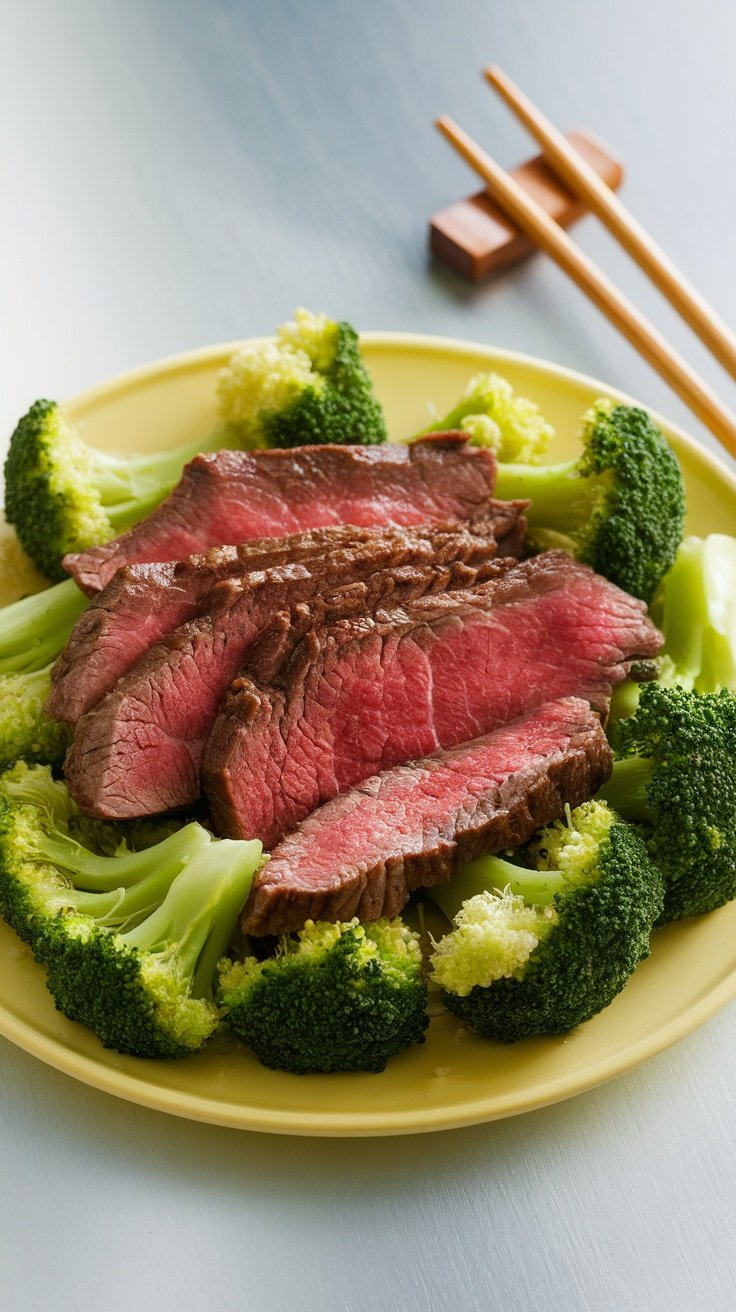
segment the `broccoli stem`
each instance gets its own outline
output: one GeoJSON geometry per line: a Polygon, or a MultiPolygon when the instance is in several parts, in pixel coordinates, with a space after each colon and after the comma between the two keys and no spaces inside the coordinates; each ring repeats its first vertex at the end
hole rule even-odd
{"type": "Polygon", "coordinates": [[[629,821],[650,821],[654,819],[654,813],[648,801],[648,789],[655,772],[655,763],[651,760],[634,756],[614,763],[612,775],[597,795],[597,800],[606,802],[615,811],[629,821]]]}
{"type": "Polygon", "coordinates": [[[192,977],[192,997],[212,1000],[216,967],[225,952],[239,913],[247,900],[254,873],[252,845],[230,840],[220,840],[199,853],[172,883],[163,901],[152,914],[135,927],[120,934],[129,947],[175,959],[178,972],[184,977],[192,977]]]}
{"type": "Polygon", "coordinates": [[[508,887],[512,893],[522,896],[527,903],[543,906],[552,903],[556,894],[565,886],[564,876],[559,871],[537,871],[518,866],[497,856],[489,855],[464,864],[453,875],[449,883],[433,886],[426,891],[452,922],[464,902],[478,894],[494,890],[503,891],[508,887]]]}
{"type": "Polygon", "coordinates": [[[59,911],[72,909],[76,913],[88,916],[100,927],[128,927],[141,917],[154,911],[166,894],[168,887],[179,872],[179,867],[168,864],[165,868],[152,872],[129,888],[111,888],[107,891],[86,891],[70,885],[68,892],[62,889],[55,897],[49,899],[49,905],[57,904],[59,911]]]}
{"type": "Polygon", "coordinates": [[[198,454],[220,449],[224,442],[222,430],[216,428],[209,436],[174,450],[127,457],[122,457],[90,448],[91,475],[112,528],[117,532],[121,532],[155,509],[162,499],[181,478],[183,466],[198,454]]]}
{"type": "Polygon", "coordinates": [[[34,837],[33,858],[46,860],[71,874],[75,887],[93,895],[89,907],[80,907],[75,899],[75,907],[96,918],[94,898],[106,893],[135,887],[152,877],[158,884],[160,902],[168,885],[195,856],[211,844],[211,834],[196,822],[192,822],[150,848],[137,852],[127,852],[113,856],[98,856],[70,837],[57,830],[56,836],[40,830],[34,837]]]}
{"type": "Polygon", "coordinates": [[[712,534],[704,539],[689,537],[681,543],[674,564],[664,580],[653,609],[653,618],[665,635],[665,645],[660,657],[660,681],[703,692],[736,687],[736,538],[721,534],[712,534]]]}
{"type": "Polygon", "coordinates": [[[66,642],[74,624],[87,604],[87,599],[72,580],[68,579],[39,593],[28,596],[0,609],[0,674],[25,673],[40,670],[56,658],[66,642]]]}
{"type": "Polygon", "coordinates": [[[578,528],[586,522],[599,490],[599,478],[594,475],[583,477],[579,471],[578,458],[560,464],[535,466],[524,464],[499,463],[495,495],[502,499],[529,499],[532,503],[527,513],[530,525],[542,524],[545,528],[571,537],[578,528]]]}

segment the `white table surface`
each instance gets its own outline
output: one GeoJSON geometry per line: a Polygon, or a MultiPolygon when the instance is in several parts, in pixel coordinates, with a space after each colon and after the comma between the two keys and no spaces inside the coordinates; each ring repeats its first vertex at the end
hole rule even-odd
{"type": "MultiPolygon", "coordinates": [[[[562,126],[588,125],[617,148],[627,164],[626,201],[730,322],[736,321],[734,120],[736,19],[730,0],[516,0],[363,0],[65,0],[2,0],[0,7],[0,432],[6,433],[37,394],[63,397],[138,363],[202,344],[270,331],[300,303],[348,318],[359,327],[414,330],[472,338],[553,359],[632,392],[709,441],[658,379],[551,264],[541,257],[476,290],[426,261],[425,222],[433,210],[474,188],[474,181],[430,127],[434,115],[449,111],[508,165],[532,153],[521,131],[478,78],[484,61],[502,62],[562,126]]],[[[300,1308],[317,1312],[632,1309],[734,1308],[736,1009],[731,1006],[673,1049],[605,1087],[516,1120],[414,1138],[339,1142],[257,1136],[176,1120],[93,1092],[0,1040],[0,1307],[17,1310],[300,1308]]],[[[735,389],[593,220],[576,229],[580,241],[665,329],[733,405],[735,389]]]]}

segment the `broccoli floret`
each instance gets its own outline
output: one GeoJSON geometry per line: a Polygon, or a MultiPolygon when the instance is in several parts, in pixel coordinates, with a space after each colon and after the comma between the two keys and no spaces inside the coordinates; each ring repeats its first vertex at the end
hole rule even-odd
{"type": "Polygon", "coordinates": [[[71,740],[71,730],[46,714],[43,707],[50,690],[50,664],[62,649],[76,620],[86,605],[86,599],[71,579],[0,609],[0,768],[4,768],[19,759],[55,764],[61,761],[71,740]]]}
{"type": "Polygon", "coordinates": [[[642,823],[650,856],[661,867],[666,880],[664,907],[658,923],[663,925],[686,916],[703,914],[736,897],[736,695],[729,691],[701,693],[654,683],[643,686],[637,709],[630,718],[619,720],[610,733],[616,756],[612,776],[599,795],[625,817],[642,823]]]}
{"type": "Polygon", "coordinates": [[[294,319],[277,330],[275,340],[258,345],[246,345],[236,352],[220,375],[218,390],[220,413],[238,445],[284,447],[324,443],[382,443],[387,439],[386,424],[361,355],[358,335],[347,322],[333,322],[328,317],[299,309],[294,319]]]}
{"type": "Polygon", "coordinates": [[[219,997],[227,1010],[230,1025],[266,1066],[298,1074],[341,1071],[382,1071],[390,1057],[425,1039],[427,999],[418,937],[399,918],[362,925],[355,919],[346,923],[308,922],[298,934],[281,937],[274,956],[260,962],[253,957],[235,963],[225,959],[221,964],[219,997]]]}
{"type": "Polygon", "coordinates": [[[0,675],[0,770],[20,760],[56,765],[61,763],[72,739],[73,727],[54,719],[45,712],[44,705],[50,691],[50,665],[42,670],[21,674],[0,675]]]}
{"type": "Polygon", "coordinates": [[[426,890],[455,925],[435,946],[430,967],[448,1008],[484,1036],[509,1044],[525,1037],[566,1032],[601,1011],[621,991],[640,959],[648,955],[651,929],[662,909],[663,881],[637,832],[601,803],[593,801],[568,812],[567,819],[544,829],[524,854],[532,868],[524,868],[497,856],[483,857],[460,868],[449,883],[426,890]]]}
{"type": "Polygon", "coordinates": [[[88,447],[55,401],[38,400],[18,424],[12,436],[5,466],[5,512],[30,558],[54,581],[66,578],[60,561],[67,552],[78,552],[113,538],[153,510],[181,477],[182,466],[201,450],[212,449],[213,438],[170,451],[136,456],[118,456],[88,447]]]}
{"type": "Polygon", "coordinates": [[[583,453],[576,459],[552,466],[500,463],[495,494],[503,498],[530,498],[531,504],[527,513],[530,540],[538,547],[560,546],[630,593],[649,603],[660,581],[673,564],[683,532],[685,506],[684,485],[679,463],[660,430],[643,410],[599,399],[584,418],[582,431],[583,453]]]}
{"type": "MultiPolygon", "coordinates": [[[[46,768],[20,765],[0,778],[0,911],[46,967],[48,986],[59,1011],[93,1029],[105,1046],[136,1056],[174,1058],[198,1050],[220,1022],[212,990],[217,963],[227,946],[260,859],[261,843],[217,840],[199,824],[191,822],[154,845],[133,852],[123,842],[112,855],[102,855],[81,843],[76,808],[63,783],[55,782],[46,768]]],[[[94,822],[86,827],[88,837],[95,834],[94,822]]]]}
{"type": "Polygon", "coordinates": [[[470,433],[473,444],[492,447],[501,461],[534,463],[541,459],[554,435],[554,430],[544,417],[536,404],[529,399],[515,395],[509,382],[495,373],[480,373],[472,377],[457,405],[439,421],[418,435],[445,430],[462,429],[470,433]]]}
{"type": "Polygon", "coordinates": [[[714,534],[703,538],[689,536],[682,542],[672,568],[664,579],[653,609],[653,617],[665,636],[665,644],[659,659],[659,681],[669,685],[675,684],[701,692],[713,692],[723,688],[736,690],[736,538],[726,535],[714,534]]]}

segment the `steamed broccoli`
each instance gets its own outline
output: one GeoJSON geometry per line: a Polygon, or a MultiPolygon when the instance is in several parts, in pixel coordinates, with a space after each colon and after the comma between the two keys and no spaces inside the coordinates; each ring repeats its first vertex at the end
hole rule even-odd
{"type": "Polygon", "coordinates": [[[719,533],[703,538],[688,536],[681,544],[673,566],[665,578],[653,608],[653,617],[663,632],[665,644],[658,661],[660,682],[678,685],[701,692],[713,692],[723,688],[736,690],[736,538],[719,533]]]}
{"type": "Polygon", "coordinates": [[[139,852],[119,844],[114,854],[102,854],[85,844],[99,832],[99,847],[105,850],[105,821],[90,822],[81,816],[63,784],[53,780],[47,768],[20,765],[0,778],[0,911],[47,969],[47,984],[58,1008],[69,1018],[92,1028],[105,1046],[138,1056],[174,1058],[198,1050],[218,1025],[220,1014],[211,994],[217,963],[226,947],[260,859],[261,843],[217,840],[198,823],[189,824],[139,852]]]}
{"type": "Polygon", "coordinates": [[[274,340],[258,345],[246,345],[236,352],[219,377],[218,396],[221,415],[238,445],[286,447],[322,443],[381,443],[388,439],[384,419],[361,354],[358,335],[347,322],[334,322],[325,316],[299,309],[294,320],[278,329],[274,340]]]}
{"type": "Polygon", "coordinates": [[[423,1040],[428,1022],[419,938],[398,919],[361,925],[356,919],[346,923],[308,922],[298,934],[281,937],[275,955],[259,963],[254,956],[235,963],[226,959],[221,963],[219,997],[227,1011],[230,1025],[266,1066],[295,1073],[383,1070],[390,1057],[423,1040]]]}
{"type": "Polygon", "coordinates": [[[66,643],[76,621],[88,603],[87,599],[72,580],[68,580],[0,608],[0,675],[38,671],[55,659],[66,643]]]}
{"type": "Polygon", "coordinates": [[[61,760],[71,740],[71,730],[46,714],[43,707],[50,690],[50,664],[62,649],[76,620],[86,605],[86,598],[70,579],[40,592],[24,598],[0,609],[0,769],[19,759],[55,764],[61,760]]]}
{"type": "Polygon", "coordinates": [[[471,378],[458,404],[439,421],[421,432],[420,437],[429,432],[458,429],[469,432],[474,444],[492,447],[501,461],[535,463],[540,460],[554,435],[554,430],[544,417],[536,404],[528,399],[515,395],[509,381],[493,373],[480,373],[471,378]]]}
{"type": "Polygon", "coordinates": [[[53,581],[64,578],[62,557],[110,540],[151,512],[179,480],[183,465],[199,453],[242,446],[285,446],[323,442],[375,443],[386,440],[384,420],[361,356],[357,333],[348,325],[299,310],[295,321],[278,329],[275,342],[236,351],[218,384],[219,422],[209,434],[177,450],[130,456],[117,456],[88,447],[55,401],[38,400],[20,421],[12,437],[5,468],[6,514],[28,555],[53,581]]]}
{"type": "Polygon", "coordinates": [[[659,925],[690,915],[703,914],[736,897],[736,695],[729,691],[702,693],[653,683],[643,686],[637,708],[631,718],[619,720],[610,733],[617,757],[611,778],[598,795],[628,819],[642,822],[649,854],[665,873],[665,899],[659,925]]]}
{"type": "Polygon", "coordinates": [[[50,667],[29,673],[0,675],[0,770],[21,760],[59,765],[72,741],[73,727],[49,716],[43,708],[50,691],[50,667]]]}
{"type": "Polygon", "coordinates": [[[563,1033],[600,1012],[621,991],[640,959],[648,954],[651,929],[662,909],[662,878],[635,829],[596,800],[568,812],[567,819],[544,829],[523,854],[533,868],[525,868],[495,856],[483,857],[460,868],[449,883],[426,890],[455,925],[435,946],[430,966],[447,1007],[483,1035],[509,1044],[527,1036],[563,1033]]]}
{"type": "Polygon", "coordinates": [[[531,498],[528,512],[529,538],[538,547],[560,546],[633,595],[649,602],[662,578],[670,568],[682,537],[685,505],[684,486],[678,461],[658,428],[643,410],[599,399],[583,419],[583,453],[575,459],[558,465],[499,464],[496,493],[500,498],[531,498]]]}
{"type": "Polygon", "coordinates": [[[151,512],[179,479],[184,464],[200,451],[214,448],[201,440],[176,450],[136,456],[117,456],[88,447],[55,401],[38,400],[19,422],[12,436],[5,466],[5,511],[7,520],[12,523],[26,552],[48,577],[56,581],[66,577],[60,561],[63,556],[109,540],[151,512]]]}

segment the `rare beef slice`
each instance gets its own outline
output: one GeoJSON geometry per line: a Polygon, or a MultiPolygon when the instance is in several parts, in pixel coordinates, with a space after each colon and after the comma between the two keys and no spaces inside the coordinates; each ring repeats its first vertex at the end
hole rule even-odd
{"type": "Polygon", "coordinates": [[[314,607],[336,606],[341,613],[367,615],[383,604],[451,587],[464,587],[494,571],[508,568],[515,562],[488,560],[473,566],[462,561],[401,565],[376,571],[365,553],[343,551],[336,559],[326,558],[314,573],[304,564],[255,572],[217,584],[210,594],[207,612],[182,626],[151,648],[95,707],[80,718],[64,767],[71,794],[90,814],[118,818],[145,815],[189,805],[200,796],[200,769],[203,750],[225,693],[264,630],[278,617],[276,638],[266,645],[271,662],[279,648],[291,650],[295,639],[289,617],[296,606],[302,628],[307,627],[314,607]],[[324,589],[337,588],[334,604],[322,599],[324,589]]]}
{"type": "Polygon", "coordinates": [[[255,539],[237,546],[221,546],[179,562],[139,564],[122,567],[106,587],[94,597],[77,622],[67,644],[52,669],[52,690],[45,709],[55,717],[73,724],[102,698],[146,650],[203,610],[217,582],[274,566],[305,563],[314,572],[334,575],[338,558],[362,552],[361,575],[391,566],[427,561],[442,564],[454,559],[475,565],[495,555],[522,555],[526,503],[491,501],[488,515],[466,523],[410,527],[380,526],[369,528],[334,526],[276,538],[255,539]]]}
{"type": "Polygon", "coordinates": [[[585,701],[572,698],[546,704],[484,737],[374,776],[318,808],[282,840],[256,878],[244,913],[243,928],[254,936],[299,930],[307,919],[335,921],[359,917],[363,922],[398,914],[414,889],[449,880],[457,863],[525,843],[537,829],[563,816],[565,804],[575,807],[592,796],[611,774],[611,752],[598,718],[585,701]]]}
{"type": "Polygon", "coordinates": [[[218,831],[232,837],[259,837],[268,850],[318,806],[382,770],[479,737],[549,701],[570,696],[583,698],[602,714],[607,711],[613,686],[628,674],[633,663],[655,656],[663,641],[640,602],[561,551],[549,551],[524,562],[496,561],[493,577],[472,589],[417,599],[380,616],[340,620],[312,628],[267,679],[240,677],[229,691],[213,729],[204,758],[202,779],[218,831]]]}
{"type": "Polygon", "coordinates": [[[64,567],[88,596],[100,591],[122,566],[140,562],[174,562],[217,545],[241,543],[251,538],[279,536],[321,526],[347,524],[362,526],[385,524],[412,525],[471,519],[487,511],[495,480],[495,457],[489,449],[470,446],[466,433],[434,434],[410,445],[362,446],[339,445],[303,446],[286,450],[226,451],[198,456],[185,467],[180,482],[153,513],[113,541],[64,558],[64,567]]]}

